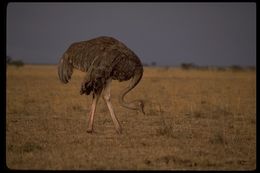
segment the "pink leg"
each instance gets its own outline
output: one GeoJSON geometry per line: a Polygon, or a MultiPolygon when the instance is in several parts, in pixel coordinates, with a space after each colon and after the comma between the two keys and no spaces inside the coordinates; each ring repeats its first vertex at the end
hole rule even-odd
{"type": "Polygon", "coordinates": [[[107,84],[103,91],[102,95],[104,100],[106,103],[110,113],[112,119],[115,126],[116,130],[119,134],[122,132],[122,129],[116,116],[113,109],[110,99],[110,88],[111,80],[110,80],[106,82],[108,83],[107,84]]]}
{"type": "Polygon", "coordinates": [[[93,127],[94,115],[96,110],[96,106],[100,95],[95,95],[95,96],[92,103],[91,108],[91,110],[89,114],[89,119],[87,132],[90,133],[93,131],[93,127]]]}

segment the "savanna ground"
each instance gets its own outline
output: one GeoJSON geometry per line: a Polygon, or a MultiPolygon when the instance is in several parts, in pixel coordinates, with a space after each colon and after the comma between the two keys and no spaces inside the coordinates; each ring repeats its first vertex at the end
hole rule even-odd
{"type": "Polygon", "coordinates": [[[80,86],[84,73],[75,70],[69,85],[62,84],[58,79],[56,66],[24,65],[26,66],[18,68],[11,66],[7,66],[6,97],[6,164],[9,169],[32,169],[55,170],[66,169],[70,170],[79,169],[90,170],[94,169],[103,170],[111,169],[130,170],[212,170],[252,170],[256,168],[256,71],[214,71],[184,70],[177,68],[157,68],[145,67],[142,81],[127,95],[126,100],[143,99],[145,103],[145,115],[132,110],[127,109],[120,106],[117,99],[121,90],[128,85],[128,82],[122,82],[112,81],[112,103],[118,118],[123,128],[123,134],[117,134],[104,101],[100,99],[97,109],[94,124],[94,133],[90,134],[86,132],[89,113],[92,97],[79,95],[80,86]]]}

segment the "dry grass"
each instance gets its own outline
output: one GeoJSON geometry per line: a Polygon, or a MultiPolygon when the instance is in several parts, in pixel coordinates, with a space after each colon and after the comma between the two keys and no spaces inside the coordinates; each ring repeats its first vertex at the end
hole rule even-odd
{"type": "Polygon", "coordinates": [[[156,68],[145,68],[143,78],[139,84],[125,99],[132,100],[136,98],[144,99],[146,115],[120,107],[118,101],[118,91],[127,86],[128,82],[113,82],[112,93],[112,102],[123,129],[123,135],[118,135],[115,130],[107,108],[101,98],[98,105],[94,125],[94,134],[86,133],[88,116],[92,98],[79,95],[80,84],[84,74],[78,71],[74,72],[71,82],[67,85],[62,85],[58,79],[56,66],[38,66],[26,65],[21,68],[7,66],[7,87],[6,92],[7,98],[6,103],[7,107],[6,122],[6,161],[9,169],[42,169],[54,170],[67,169],[71,170],[78,169],[96,169],[100,170],[115,169],[127,170],[132,169],[157,170],[161,169],[168,170],[252,170],[256,168],[256,73],[251,71],[234,72],[230,71],[204,71],[156,68]]]}

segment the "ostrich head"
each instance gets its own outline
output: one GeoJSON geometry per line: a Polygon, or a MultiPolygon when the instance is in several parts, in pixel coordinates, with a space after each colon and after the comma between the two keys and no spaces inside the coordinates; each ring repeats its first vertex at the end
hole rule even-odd
{"type": "Polygon", "coordinates": [[[144,107],[144,102],[141,100],[134,100],[136,101],[132,101],[131,103],[128,103],[128,107],[139,111],[143,113],[145,116],[144,107]]]}
{"type": "Polygon", "coordinates": [[[144,102],[140,100],[138,102],[139,109],[145,116],[144,107],[144,102]]]}
{"type": "Polygon", "coordinates": [[[61,82],[67,84],[70,79],[73,72],[73,66],[71,60],[70,60],[68,55],[65,53],[60,60],[59,64],[58,65],[58,72],[59,78],[61,82]]]}

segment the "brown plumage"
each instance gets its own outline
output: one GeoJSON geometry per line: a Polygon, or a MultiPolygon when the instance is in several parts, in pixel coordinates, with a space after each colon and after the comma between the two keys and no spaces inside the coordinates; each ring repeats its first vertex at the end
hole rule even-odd
{"type": "Polygon", "coordinates": [[[93,128],[93,120],[97,102],[101,94],[109,109],[111,116],[116,128],[117,132],[121,134],[121,127],[114,113],[110,100],[110,85],[112,80],[125,81],[132,79],[128,87],[121,92],[119,98],[119,103],[123,106],[127,108],[140,111],[144,114],[143,108],[144,106],[142,100],[136,100],[129,103],[124,101],[124,96],[138,84],[142,77],[143,73],[143,67],[141,62],[135,53],[128,48],[121,42],[111,37],[107,37],[103,36],[86,41],[77,42],[72,44],[62,56],[58,65],[58,73],[60,81],[66,84],[71,78],[74,68],[87,73],[81,85],[80,94],[84,94],[88,95],[93,92],[93,101],[91,109],[88,129],[87,132],[92,132],[93,128]]]}

